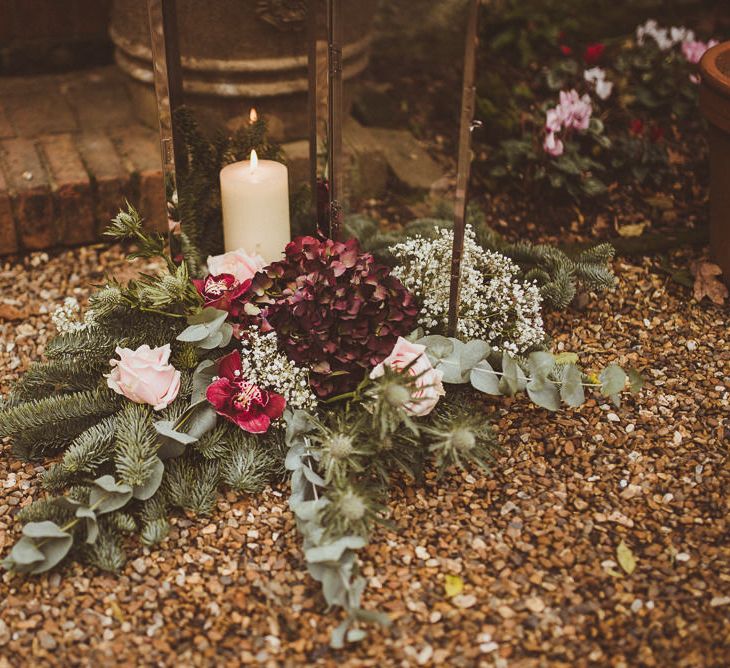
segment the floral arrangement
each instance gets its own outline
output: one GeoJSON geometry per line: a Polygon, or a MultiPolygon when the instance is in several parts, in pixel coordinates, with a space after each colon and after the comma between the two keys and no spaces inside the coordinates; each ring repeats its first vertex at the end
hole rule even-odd
{"type": "Polygon", "coordinates": [[[536,405],[552,410],[583,404],[586,390],[595,390],[617,402],[627,383],[638,390],[640,377],[613,364],[595,374],[582,370],[574,353],[553,354],[545,348],[539,288],[506,257],[479,247],[471,230],[467,232],[462,323],[457,339],[442,335],[451,234],[438,229],[433,239],[414,238],[394,246],[394,269],[361,250],[358,243],[299,236],[288,245],[281,260],[268,265],[240,250],[207,258],[207,272],[194,279],[187,264],[176,265],[166,253],[162,239],[146,234],[132,208],[116,217],[107,233],[113,240],[133,239],[139,247],[130,257],[160,258],[163,266],[157,275],[144,275],[123,285],[112,280],[93,294],[82,322],[77,306],[66,302],[55,319],[60,333],[46,348],[47,361],[33,365],[0,405],[0,437],[11,437],[19,456],[54,458],[42,481],[49,495],[19,512],[23,533],[3,562],[12,572],[36,574],[52,569],[70,554],[101,569],[116,570],[123,564],[122,535],[136,531],[145,546],[165,540],[170,512],[179,507],[201,514],[212,511],[219,486],[253,494],[285,471],[291,484],[290,504],[302,536],[304,558],[328,605],[343,608],[347,615],[331,636],[334,647],[365,638],[364,622],[388,623],[387,615],[361,607],[364,579],[357,574],[356,551],[366,545],[375,523],[385,521],[389,483],[396,472],[418,480],[427,465],[441,472],[453,466],[487,468],[494,462],[495,441],[479,396],[526,393],[536,405]]]}

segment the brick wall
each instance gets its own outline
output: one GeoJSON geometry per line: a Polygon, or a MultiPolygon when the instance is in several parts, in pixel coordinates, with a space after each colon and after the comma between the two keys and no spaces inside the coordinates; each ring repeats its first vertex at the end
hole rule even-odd
{"type": "Polygon", "coordinates": [[[123,75],[114,66],[72,74],[0,78],[0,255],[64,245],[75,245],[98,240],[103,229],[129,198],[154,229],[165,230],[166,222],[158,134],[138,123],[134,116],[123,75]]]}

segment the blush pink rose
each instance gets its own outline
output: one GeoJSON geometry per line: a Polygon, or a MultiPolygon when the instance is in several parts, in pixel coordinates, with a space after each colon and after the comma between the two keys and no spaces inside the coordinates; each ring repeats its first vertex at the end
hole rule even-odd
{"type": "Polygon", "coordinates": [[[207,265],[209,273],[214,276],[218,276],[222,274],[228,274],[233,276],[239,284],[243,284],[266,266],[262,257],[258,255],[248,255],[244,249],[239,249],[215,256],[209,256],[207,260],[207,265]]]}
{"type": "Polygon", "coordinates": [[[405,405],[405,409],[410,415],[423,416],[430,413],[445,393],[442,381],[443,371],[434,369],[426,354],[424,345],[415,344],[402,337],[399,337],[392,351],[381,363],[374,367],[370,374],[370,379],[375,379],[384,375],[384,366],[388,366],[397,371],[401,371],[408,367],[407,371],[410,375],[415,376],[417,389],[412,396],[413,400],[405,405]]]}
{"type": "Polygon", "coordinates": [[[116,352],[120,359],[113,359],[109,361],[113,369],[106,377],[109,388],[136,403],[153,405],[155,411],[165,409],[177,397],[180,387],[181,373],[169,364],[170,344],[152,349],[146,343],[135,350],[117,347],[116,352]]]}

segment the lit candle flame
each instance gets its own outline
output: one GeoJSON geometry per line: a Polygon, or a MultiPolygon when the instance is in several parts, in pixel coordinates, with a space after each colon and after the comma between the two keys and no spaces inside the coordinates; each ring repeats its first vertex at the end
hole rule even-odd
{"type": "Polygon", "coordinates": [[[254,173],[256,171],[258,164],[258,158],[257,154],[255,150],[252,150],[250,156],[250,173],[254,173]]]}
{"type": "Polygon", "coordinates": [[[256,109],[252,107],[250,110],[249,117],[250,123],[252,124],[256,123],[258,119],[258,115],[256,109]]]}

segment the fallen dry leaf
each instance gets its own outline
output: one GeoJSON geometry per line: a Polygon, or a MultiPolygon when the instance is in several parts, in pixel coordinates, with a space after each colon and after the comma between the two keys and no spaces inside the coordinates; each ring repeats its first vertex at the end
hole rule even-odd
{"type": "Polygon", "coordinates": [[[615,227],[619,235],[619,236],[627,238],[641,236],[644,230],[649,224],[647,221],[637,223],[629,224],[615,227]]]}
{"type": "Polygon", "coordinates": [[[461,577],[457,575],[447,574],[445,576],[445,584],[444,584],[446,596],[451,598],[462,593],[464,588],[464,583],[461,577]]]}
{"type": "Polygon", "coordinates": [[[699,303],[706,296],[714,303],[718,305],[722,305],[728,296],[728,288],[718,278],[722,273],[722,269],[716,264],[704,260],[700,260],[692,263],[690,268],[695,278],[694,285],[694,297],[699,303]]]}
{"type": "Polygon", "coordinates": [[[618,563],[627,574],[630,575],[635,571],[637,560],[633,553],[627,545],[622,541],[618,544],[617,551],[616,550],[618,563]]]}

